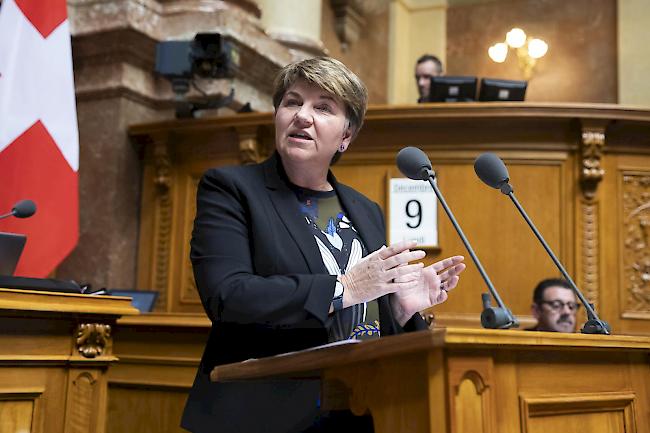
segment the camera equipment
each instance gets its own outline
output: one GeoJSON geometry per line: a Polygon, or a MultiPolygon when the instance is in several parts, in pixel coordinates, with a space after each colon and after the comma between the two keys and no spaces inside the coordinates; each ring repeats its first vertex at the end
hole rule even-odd
{"type": "Polygon", "coordinates": [[[229,105],[234,100],[234,88],[226,97],[211,97],[202,89],[198,87],[194,81],[195,77],[216,79],[233,78],[236,70],[239,65],[239,55],[231,42],[225,40],[219,33],[197,33],[193,40],[174,40],[158,42],[156,49],[156,60],[155,71],[169,80],[176,97],[176,117],[192,117],[197,110],[214,109],[229,105]],[[190,89],[190,85],[202,94],[204,101],[187,101],[186,96],[190,89]]]}

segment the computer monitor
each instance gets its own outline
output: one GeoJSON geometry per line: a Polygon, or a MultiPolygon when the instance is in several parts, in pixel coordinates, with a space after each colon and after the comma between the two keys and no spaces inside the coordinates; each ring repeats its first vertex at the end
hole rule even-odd
{"type": "Polygon", "coordinates": [[[26,236],[22,234],[0,232],[0,275],[7,276],[12,276],[14,272],[26,242],[26,236]]]}
{"type": "Polygon", "coordinates": [[[509,80],[498,79],[482,78],[479,94],[479,101],[524,101],[527,85],[527,81],[509,80]]]}
{"type": "Polygon", "coordinates": [[[430,89],[429,102],[470,102],[476,100],[477,78],[472,76],[436,76],[431,78],[431,85],[430,89]]]}
{"type": "Polygon", "coordinates": [[[153,311],[158,296],[158,292],[154,291],[119,289],[106,290],[106,294],[112,296],[124,296],[131,297],[133,306],[143,313],[153,311]]]}

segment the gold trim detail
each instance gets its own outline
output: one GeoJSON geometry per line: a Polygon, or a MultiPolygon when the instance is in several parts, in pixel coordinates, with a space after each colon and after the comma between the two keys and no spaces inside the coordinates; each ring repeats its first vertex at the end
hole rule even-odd
{"type": "Polygon", "coordinates": [[[582,218],[582,288],[586,299],[597,308],[599,301],[599,259],[598,216],[599,204],[595,202],[583,201],[581,204],[582,210],[581,214],[582,218]]]}
{"type": "Polygon", "coordinates": [[[625,287],[626,297],[624,313],[650,313],[650,178],[650,172],[622,172],[622,181],[623,213],[624,217],[623,228],[623,287],[625,287]]]}
{"type": "Polygon", "coordinates": [[[580,200],[581,236],[580,245],[581,265],[581,285],[588,301],[596,307],[599,301],[599,290],[600,284],[599,239],[598,235],[599,221],[599,204],[597,198],[597,189],[605,174],[605,171],[601,164],[605,142],[605,132],[606,124],[592,123],[587,122],[582,124],[580,150],[581,164],[579,177],[582,196],[580,200]]]}
{"type": "Polygon", "coordinates": [[[247,165],[261,162],[261,147],[258,138],[257,127],[236,127],[239,143],[239,149],[240,161],[242,165],[247,165]]]}
{"type": "Polygon", "coordinates": [[[154,182],[156,189],[154,224],[155,228],[155,238],[154,242],[155,248],[155,262],[153,279],[154,287],[159,293],[159,297],[156,303],[155,311],[165,311],[167,303],[167,294],[170,260],[169,256],[171,248],[172,204],[171,190],[172,186],[171,165],[171,159],[168,144],[157,142],[153,148],[155,173],[154,182]]]}
{"type": "Polygon", "coordinates": [[[110,340],[111,336],[111,326],[107,324],[80,324],[77,329],[76,341],[77,349],[85,358],[94,358],[102,355],[110,340]]]}
{"type": "Polygon", "coordinates": [[[583,194],[587,200],[592,200],[595,198],[597,186],[604,177],[605,171],[601,166],[601,161],[603,153],[603,149],[605,144],[605,135],[604,130],[589,130],[583,129],[582,134],[581,152],[582,166],[580,176],[580,180],[583,194]]]}
{"type": "Polygon", "coordinates": [[[191,235],[194,223],[194,218],[196,214],[196,201],[195,199],[200,181],[200,176],[189,175],[183,183],[186,189],[186,194],[187,200],[185,206],[186,211],[184,219],[185,226],[183,243],[187,249],[183,253],[182,263],[183,269],[182,268],[181,290],[179,304],[196,305],[200,306],[201,302],[198,290],[195,282],[192,264],[190,258],[189,246],[191,241],[191,235]]]}

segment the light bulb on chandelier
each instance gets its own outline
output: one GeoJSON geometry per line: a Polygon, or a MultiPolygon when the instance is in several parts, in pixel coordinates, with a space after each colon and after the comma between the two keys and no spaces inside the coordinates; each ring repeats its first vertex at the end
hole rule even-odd
{"type": "Polygon", "coordinates": [[[546,55],[549,47],[545,41],[539,38],[531,38],[520,28],[515,27],[506,34],[505,42],[498,42],[488,48],[488,55],[493,62],[502,63],[506,61],[510,47],[516,52],[519,66],[526,80],[531,78],[536,64],[539,59],[546,55]]]}

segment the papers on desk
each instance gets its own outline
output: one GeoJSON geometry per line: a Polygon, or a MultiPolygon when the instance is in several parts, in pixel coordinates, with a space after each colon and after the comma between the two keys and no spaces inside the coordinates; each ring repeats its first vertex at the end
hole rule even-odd
{"type": "MultiPolygon", "coordinates": [[[[341,340],[326,344],[305,349],[298,351],[289,352],[283,353],[273,356],[273,358],[283,357],[297,353],[302,353],[314,351],[331,347],[338,346],[354,344],[358,344],[362,342],[362,340],[352,339],[348,339],[344,340],[341,340]]],[[[256,358],[251,358],[242,362],[247,362],[259,360],[256,358]]]]}

